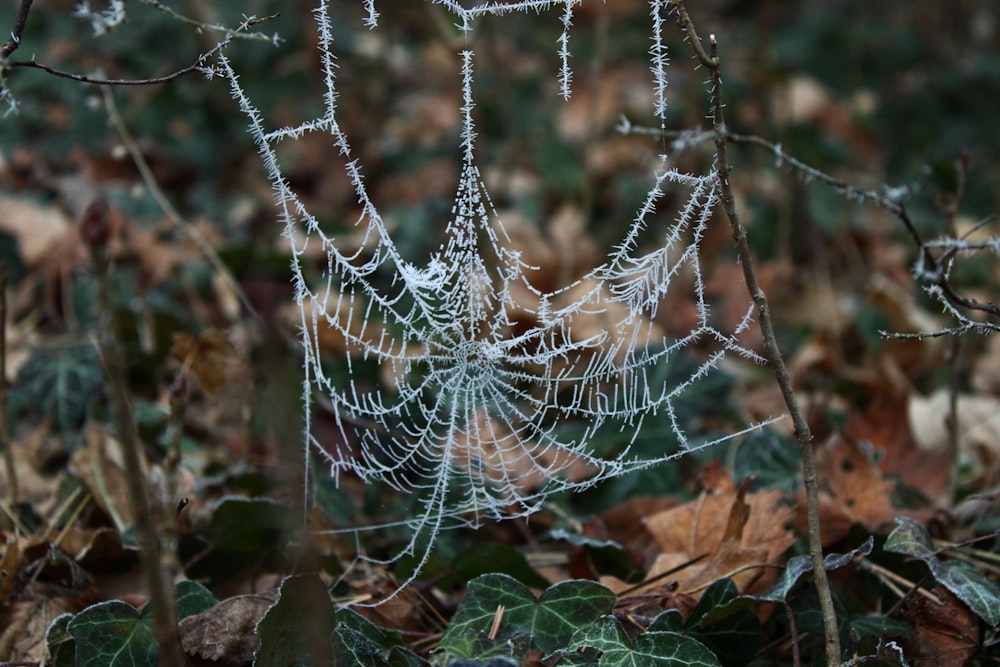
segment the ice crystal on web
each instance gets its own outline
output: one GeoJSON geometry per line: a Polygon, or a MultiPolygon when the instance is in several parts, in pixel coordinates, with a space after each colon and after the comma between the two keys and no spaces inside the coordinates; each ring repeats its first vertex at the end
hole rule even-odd
{"type": "MultiPolygon", "coordinates": [[[[717,173],[690,176],[668,168],[665,155],[647,195],[623,238],[603,263],[569,284],[544,292],[529,281],[530,271],[495,210],[476,161],[472,50],[462,51],[461,172],[441,247],[422,262],[402,255],[367,188],[362,170],[338,121],[331,20],[324,0],[315,10],[325,82],[325,114],[308,123],[269,132],[225,57],[221,63],[249,123],[271,181],[291,252],[304,355],[306,405],[316,389],[329,398],[340,433],[339,443],[316,443],[307,426],[307,454],[323,458],[336,479],[348,472],[413,497],[419,510],[402,521],[412,537],[401,552],[415,556],[419,572],[437,535],[446,528],[530,515],[554,492],[578,490],[674,459],[690,447],[711,444],[691,439],[676,408],[681,396],[731,352],[761,361],[736,343],[737,331],[726,334],[711,326],[699,268],[699,244],[720,197],[717,173]],[[342,247],[309,211],[280,172],[275,145],[313,132],[327,133],[344,157],[361,212],[354,225],[365,235],[364,251],[342,247]],[[668,423],[682,448],[651,457],[637,456],[627,446],[610,458],[594,455],[593,436],[608,425],[625,430],[627,444],[651,418],[668,423]],[[693,276],[699,322],[685,337],[668,339],[653,319],[665,296],[680,275],[693,276]],[[714,350],[681,378],[665,382],[655,369],[696,343],[714,343],[714,350]],[[340,382],[328,375],[321,358],[321,338],[330,329],[344,341],[348,381],[340,382]],[[391,380],[378,387],[354,381],[352,365],[359,360],[376,361],[391,380]],[[686,191],[686,202],[672,222],[657,215],[657,202],[668,187],[686,191]],[[320,281],[306,276],[306,247],[321,245],[328,263],[320,281]],[[638,244],[642,230],[665,227],[657,249],[645,253],[638,244]]],[[[468,9],[456,2],[437,0],[467,29],[477,16],[561,8],[562,33],[556,45],[562,63],[559,81],[563,95],[570,95],[569,34],[576,0],[481,2],[468,9]]],[[[663,121],[666,55],[663,36],[665,1],[653,0],[651,65],[657,116],[663,121]]],[[[366,24],[376,26],[379,15],[372,0],[365,1],[366,24]]],[[[749,325],[749,310],[740,329],[749,325]]]]}

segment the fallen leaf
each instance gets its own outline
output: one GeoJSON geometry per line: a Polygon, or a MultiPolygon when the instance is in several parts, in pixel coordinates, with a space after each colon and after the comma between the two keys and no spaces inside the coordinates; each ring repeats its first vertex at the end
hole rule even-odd
{"type": "Polygon", "coordinates": [[[913,634],[902,641],[906,655],[913,667],[963,667],[977,653],[981,642],[980,625],[976,615],[943,586],[937,586],[932,591],[944,602],[939,605],[921,596],[912,596],[903,607],[902,615],[914,625],[913,634]]]}
{"type": "Polygon", "coordinates": [[[0,230],[16,239],[21,257],[30,268],[36,265],[65,237],[71,228],[71,223],[67,216],[55,205],[44,206],[28,199],[0,195],[0,230]]]}
{"type": "MultiPolygon", "coordinates": [[[[873,459],[871,451],[866,451],[862,444],[843,433],[834,433],[816,452],[816,472],[821,485],[820,502],[820,517],[823,546],[834,544],[846,537],[852,525],[859,522],[873,532],[894,518],[898,512],[893,506],[889,495],[895,484],[884,478],[882,471],[873,459]]],[[[796,519],[800,532],[805,532],[806,518],[804,508],[796,519]]],[[[805,508],[804,489],[800,494],[800,507],[805,508]]]]}
{"type": "MultiPolygon", "coordinates": [[[[96,426],[89,426],[84,435],[85,446],[75,451],[69,460],[69,468],[85,485],[94,501],[114,522],[119,530],[123,530],[134,523],[134,515],[129,494],[121,443],[103,428],[96,426]]],[[[148,475],[144,457],[141,457],[144,473],[148,475]]]]}
{"type": "MultiPolygon", "coordinates": [[[[711,487],[693,501],[649,516],[645,521],[647,530],[656,542],[660,551],[646,575],[651,587],[637,587],[633,593],[648,596],[652,588],[662,586],[664,574],[699,557],[703,559],[670,575],[671,597],[682,593],[696,600],[707,585],[722,577],[731,577],[742,594],[764,591],[776,578],[782,555],[794,543],[794,535],[786,526],[795,514],[791,508],[782,506],[782,494],[778,491],[748,492],[749,479],[737,489],[731,478],[721,465],[708,466],[702,476],[711,487]]],[[[607,576],[601,580],[613,590],[620,591],[629,587],[607,576]]]]}
{"type": "Polygon", "coordinates": [[[13,536],[8,536],[4,534],[3,555],[0,559],[0,605],[6,604],[10,600],[18,581],[18,575],[24,562],[23,556],[17,539],[13,536]]]}
{"type": "Polygon", "coordinates": [[[197,336],[187,332],[174,332],[171,355],[183,363],[181,373],[188,369],[195,375],[203,391],[211,398],[216,398],[225,386],[228,366],[234,361],[235,352],[224,331],[209,328],[197,336]]]}
{"type": "Polygon", "coordinates": [[[257,623],[271,605],[277,600],[278,590],[263,593],[242,595],[226,599],[204,612],[182,619],[178,625],[178,631],[182,648],[187,655],[213,661],[221,665],[251,663],[258,642],[255,632],[257,623]]]}
{"type": "MultiPolygon", "coordinates": [[[[968,459],[974,466],[972,475],[977,478],[976,487],[990,486],[1000,480],[1000,399],[992,396],[963,395],[958,397],[957,410],[959,453],[968,459]]],[[[927,451],[946,450],[949,439],[947,421],[951,412],[949,391],[941,390],[927,397],[914,397],[910,403],[909,414],[916,443],[921,449],[927,451]]]]}
{"type": "MultiPolygon", "coordinates": [[[[914,401],[922,401],[917,397],[879,395],[864,412],[851,414],[844,426],[844,432],[849,438],[858,442],[868,441],[878,455],[878,464],[883,474],[898,477],[905,486],[918,490],[928,499],[939,506],[951,500],[947,498],[948,478],[952,463],[947,447],[942,442],[933,447],[919,446],[911,425],[911,415],[914,401]]],[[[915,425],[921,438],[926,438],[927,426],[926,422],[922,425],[915,425]]],[[[921,419],[929,419],[928,411],[920,410],[921,419]]]]}

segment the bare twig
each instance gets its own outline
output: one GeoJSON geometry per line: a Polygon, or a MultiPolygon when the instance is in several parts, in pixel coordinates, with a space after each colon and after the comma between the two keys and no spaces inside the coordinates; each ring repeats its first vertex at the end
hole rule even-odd
{"type": "Polygon", "coordinates": [[[8,40],[0,50],[0,59],[6,59],[19,47],[33,0],[21,0],[15,25],[8,40]]]}
{"type": "Polygon", "coordinates": [[[249,32],[251,27],[275,18],[278,14],[262,17],[248,17],[236,28],[205,24],[180,14],[154,0],[142,0],[146,3],[181,21],[192,25],[201,30],[207,30],[224,33],[224,38],[212,48],[198,56],[192,64],[162,76],[143,78],[112,79],[70,72],[38,62],[33,58],[26,60],[8,60],[9,56],[19,47],[33,0],[22,0],[15,26],[9,39],[0,50],[0,97],[8,100],[11,110],[16,110],[17,103],[10,91],[6,78],[8,73],[15,68],[37,69],[57,77],[95,85],[108,86],[142,86],[166,83],[189,73],[198,72],[211,76],[213,71],[206,63],[228,45],[233,38],[255,39],[269,41],[277,45],[281,40],[277,34],[269,36],[259,32],[249,32]]]}
{"type": "MultiPolygon", "coordinates": [[[[936,331],[904,333],[879,332],[885,338],[916,339],[962,334],[973,330],[983,332],[1000,332],[1000,322],[972,320],[964,311],[978,312],[1000,321],[1000,306],[991,302],[983,302],[960,293],[950,280],[950,267],[955,254],[960,251],[973,250],[988,250],[1000,255],[1000,241],[968,243],[952,238],[927,242],[917,229],[904,203],[897,198],[874,190],[861,188],[822,171],[784,152],[781,146],[758,136],[733,133],[724,127],[711,130],[692,130],[665,132],[658,128],[635,126],[623,119],[618,128],[622,133],[668,137],[675,139],[675,145],[682,148],[710,141],[717,142],[721,139],[727,142],[750,145],[763,149],[774,156],[779,166],[785,166],[801,174],[807,180],[820,182],[838,191],[850,200],[874,204],[898,218],[920,252],[920,275],[929,294],[943,304],[946,310],[958,320],[960,326],[944,328],[936,331]],[[937,258],[931,251],[942,247],[947,251],[937,258]]],[[[979,224],[984,224],[994,219],[990,217],[979,224]]]]}
{"type": "Polygon", "coordinates": [[[789,374],[777,341],[766,294],[760,286],[756,276],[753,259],[745,230],[735,205],[735,199],[730,183],[730,174],[718,46],[714,35],[710,36],[710,53],[706,53],[682,0],[671,0],[671,5],[677,9],[678,23],[685,32],[699,60],[711,73],[711,111],[716,135],[716,165],[722,192],[722,204],[729,220],[748,291],[756,307],[763,337],[765,354],[771,365],[793,423],[801,454],[807,503],[809,551],[812,559],[814,580],[818,595],[824,625],[826,660],[830,667],[840,664],[841,654],[837,619],[824,563],[819,520],[819,491],[813,453],[811,431],[793,390],[789,374]]]}

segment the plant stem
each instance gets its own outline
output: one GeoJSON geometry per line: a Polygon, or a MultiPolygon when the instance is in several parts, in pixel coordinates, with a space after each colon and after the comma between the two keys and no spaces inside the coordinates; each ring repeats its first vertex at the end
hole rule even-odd
{"type": "Polygon", "coordinates": [[[1,260],[0,265],[0,446],[3,450],[7,481],[7,501],[12,511],[16,514],[17,501],[19,493],[15,467],[15,462],[9,435],[8,410],[8,392],[6,376],[6,337],[7,305],[6,292],[8,281],[8,265],[6,260],[1,260]]]}
{"type": "MultiPolygon", "coordinates": [[[[177,631],[174,590],[160,566],[161,545],[154,525],[149,490],[141,459],[140,443],[132,415],[127,384],[125,363],[115,325],[114,311],[110,290],[110,263],[105,236],[95,241],[83,236],[91,250],[102,324],[99,329],[99,350],[107,373],[115,426],[120,443],[127,476],[127,489],[133,512],[143,571],[150,596],[154,620],[154,632],[159,648],[159,664],[164,667],[183,667],[185,662],[180,646],[177,631]]],[[[91,205],[84,218],[99,216],[103,219],[93,225],[107,225],[105,204],[99,202],[91,205]]],[[[84,225],[94,221],[84,220],[84,225]]]]}
{"type": "Polygon", "coordinates": [[[814,578],[823,619],[827,666],[832,667],[841,664],[841,654],[838,624],[824,562],[819,516],[819,492],[812,445],[813,436],[795,395],[787,368],[777,341],[766,295],[757,279],[745,228],[740,220],[729,179],[730,169],[728,157],[718,46],[714,35],[710,35],[710,53],[706,52],[688,15],[683,0],[670,0],[678,13],[678,22],[690,41],[700,62],[711,71],[711,99],[713,123],[717,135],[716,146],[716,161],[722,193],[722,203],[731,227],[748,290],[757,310],[762,333],[765,355],[771,365],[793,423],[802,458],[803,478],[806,494],[808,525],[808,545],[812,561],[814,578]]]}

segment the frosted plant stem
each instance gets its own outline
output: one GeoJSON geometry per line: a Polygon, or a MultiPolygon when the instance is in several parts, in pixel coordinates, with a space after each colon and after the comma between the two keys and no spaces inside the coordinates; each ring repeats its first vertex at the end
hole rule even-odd
{"type": "Polygon", "coordinates": [[[695,51],[699,61],[711,71],[712,122],[718,137],[716,141],[718,175],[722,192],[722,203],[730,223],[748,290],[757,310],[764,343],[765,355],[774,370],[775,376],[793,423],[801,454],[807,505],[808,527],[808,544],[813,566],[814,580],[818,595],[824,626],[826,660],[829,667],[842,664],[837,619],[824,562],[820,530],[818,482],[812,446],[813,436],[792,388],[790,377],[775,335],[767,297],[757,279],[745,229],[740,219],[729,180],[730,166],[728,162],[725,119],[721,90],[720,62],[715,35],[710,35],[710,53],[706,53],[687,12],[683,0],[671,0],[678,13],[678,23],[685,32],[695,51]]]}
{"type": "MultiPolygon", "coordinates": [[[[108,378],[108,387],[111,394],[113,416],[126,470],[127,489],[134,516],[143,573],[150,597],[148,604],[152,605],[154,621],[153,631],[159,647],[159,666],[164,667],[183,667],[185,661],[180,648],[176,620],[176,603],[172,586],[161,567],[160,552],[162,547],[155,529],[148,485],[140,457],[140,443],[131,410],[127,386],[125,364],[114,322],[114,310],[110,292],[110,260],[107,248],[107,231],[102,241],[84,238],[91,251],[98,294],[98,304],[103,322],[99,332],[99,350],[108,378]]],[[[108,225],[104,203],[97,202],[89,207],[82,226],[86,235],[87,225],[100,231],[108,225]]]]}

